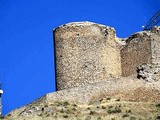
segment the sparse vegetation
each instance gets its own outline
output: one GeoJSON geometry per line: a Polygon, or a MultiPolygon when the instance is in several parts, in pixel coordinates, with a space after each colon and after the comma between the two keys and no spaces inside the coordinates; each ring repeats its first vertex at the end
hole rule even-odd
{"type": "Polygon", "coordinates": [[[102,109],[106,109],[106,107],[102,105],[102,109]]]}
{"type": "Polygon", "coordinates": [[[106,111],[110,114],[115,113],[120,113],[121,111],[120,107],[118,106],[112,108],[108,108],[108,111],[106,111]]]}
{"type": "Polygon", "coordinates": [[[97,120],[101,120],[101,117],[98,117],[97,120]]]}
{"type": "Polygon", "coordinates": [[[112,106],[108,106],[109,109],[114,107],[112,106]]]}
{"type": "Polygon", "coordinates": [[[126,113],[131,113],[131,110],[126,110],[126,113]]]}
{"type": "Polygon", "coordinates": [[[4,116],[0,116],[0,119],[4,119],[5,117],[4,116]]]}
{"type": "Polygon", "coordinates": [[[124,114],[122,117],[122,118],[129,117],[129,115],[128,114],[124,114]]]}
{"type": "Polygon", "coordinates": [[[157,117],[156,115],[156,120],[160,120],[160,115],[158,115],[157,117]]]}
{"type": "Polygon", "coordinates": [[[72,110],[68,109],[67,108],[65,112],[68,114],[72,114],[74,112],[72,110]]]}
{"type": "Polygon", "coordinates": [[[160,108],[160,103],[159,103],[155,105],[157,106],[155,107],[160,108]]]}
{"type": "Polygon", "coordinates": [[[115,120],[115,118],[111,118],[111,120],[115,120]]]}
{"type": "Polygon", "coordinates": [[[66,100],[63,104],[64,106],[68,106],[69,104],[66,100]]]}
{"type": "Polygon", "coordinates": [[[77,111],[77,109],[76,108],[72,108],[73,111],[77,111]]]}
{"type": "Polygon", "coordinates": [[[89,115],[90,114],[91,115],[95,115],[97,113],[94,111],[90,111],[89,115]]]}
{"type": "Polygon", "coordinates": [[[131,120],[136,120],[136,117],[131,116],[130,119],[131,120]]]}
{"type": "Polygon", "coordinates": [[[64,118],[68,118],[68,115],[63,115],[64,118]]]}
{"type": "Polygon", "coordinates": [[[62,108],[60,111],[60,113],[64,113],[64,109],[62,108]]]}
{"type": "Polygon", "coordinates": [[[77,105],[75,104],[72,105],[75,107],[77,107],[77,105]]]}
{"type": "Polygon", "coordinates": [[[91,120],[91,116],[87,116],[85,120],[91,120]]]}
{"type": "Polygon", "coordinates": [[[106,100],[111,100],[111,98],[106,98],[106,100]]]}
{"type": "Polygon", "coordinates": [[[98,100],[101,102],[104,100],[102,99],[98,100]]]}
{"type": "Polygon", "coordinates": [[[48,107],[47,103],[45,106],[44,104],[44,107],[48,107]]]}
{"type": "MultiPolygon", "coordinates": [[[[94,103],[93,103],[90,105],[78,105],[63,101],[57,101],[54,103],[47,105],[41,105],[41,110],[40,108],[41,113],[39,113],[38,112],[37,117],[57,118],[55,119],[60,120],[60,118],[74,120],[71,118],[74,118],[84,120],[104,120],[102,119],[109,120],[116,120],[118,115],[121,116],[121,119],[136,120],[141,120],[141,118],[143,119],[148,115],[148,120],[150,116],[150,120],[155,119],[155,120],[159,120],[160,116],[156,114],[160,113],[159,104],[151,103],[136,103],[129,101],[130,102],[125,101],[121,101],[117,102],[116,99],[111,99],[113,100],[108,101],[105,99],[104,98],[103,102],[98,105],[94,105],[94,103]],[[136,106],[140,106],[138,110],[136,106]],[[147,113],[147,107],[148,109],[148,114],[145,113],[147,113]],[[153,113],[154,110],[157,113],[153,113]],[[152,109],[153,109],[152,112],[150,112],[151,110],[152,109]],[[113,117],[108,117],[110,115],[113,117]],[[54,110],[54,111],[51,110],[55,109],[54,110]],[[55,110],[56,112],[56,113],[54,112],[55,110]],[[140,112],[141,114],[141,115],[139,114],[140,112]],[[105,115],[105,116],[102,115],[106,114],[105,115]],[[83,115],[84,117],[81,116],[83,115]],[[96,116],[94,117],[91,116],[96,116]],[[145,108],[145,112],[144,110],[145,108]]],[[[27,120],[30,120],[26,118],[24,118],[27,120]]],[[[3,120],[7,120],[9,119],[5,119],[3,120]]]]}
{"type": "Polygon", "coordinates": [[[120,101],[120,99],[116,99],[115,101],[120,101]]]}

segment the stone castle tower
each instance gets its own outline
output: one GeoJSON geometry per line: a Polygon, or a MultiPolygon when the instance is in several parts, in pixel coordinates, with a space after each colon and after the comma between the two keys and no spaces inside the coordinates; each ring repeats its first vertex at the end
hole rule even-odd
{"type": "Polygon", "coordinates": [[[116,34],[114,29],[110,27],[90,22],[75,22],[73,23],[66,24],[57,28],[53,31],[54,35],[55,54],[56,60],[56,70],[57,90],[60,90],[77,86],[84,85],[92,83],[106,80],[112,77],[127,76],[135,73],[137,66],[143,63],[151,63],[151,43],[149,35],[146,33],[139,34],[135,34],[125,40],[116,37],[116,34]]]}

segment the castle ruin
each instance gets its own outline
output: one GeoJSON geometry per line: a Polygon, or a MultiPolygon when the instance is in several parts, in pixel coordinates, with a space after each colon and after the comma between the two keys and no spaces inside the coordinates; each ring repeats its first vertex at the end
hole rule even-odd
{"type": "Polygon", "coordinates": [[[106,80],[112,77],[127,76],[131,75],[135,73],[138,66],[143,63],[151,63],[151,42],[150,38],[148,34],[144,32],[140,34],[138,33],[133,35],[127,39],[122,39],[117,37],[114,29],[110,27],[90,22],[76,22],[72,23],[66,24],[57,28],[53,31],[54,35],[55,54],[56,62],[56,70],[57,90],[60,90],[88,84],[106,80]]]}
{"type": "MultiPolygon", "coordinates": [[[[6,120],[11,119],[19,120],[16,118],[25,119],[52,119],[56,118],[62,119],[62,115],[68,115],[68,120],[74,116],[82,118],[82,116],[89,116],[95,117],[100,115],[102,119],[108,119],[111,114],[105,111],[107,110],[100,106],[104,106],[108,109],[110,105],[115,105],[116,109],[118,104],[124,104],[127,109],[134,105],[139,107],[139,103],[146,107],[148,103],[149,109],[147,109],[156,115],[158,115],[159,111],[155,110],[160,100],[160,39],[160,26],[155,26],[149,31],[142,31],[134,34],[127,38],[117,38],[113,28],[89,22],[78,22],[74,23],[70,23],[59,27],[54,30],[54,40],[56,60],[56,64],[57,86],[59,91],[47,94],[33,102],[27,105],[12,111],[6,116],[6,120]],[[128,76],[135,73],[142,79],[140,80],[134,76],[128,76]],[[94,110],[96,114],[91,116],[88,112],[94,110]],[[150,105],[154,105],[152,111],[150,109],[150,105]],[[126,102],[129,101],[129,106],[126,107],[126,102]],[[91,108],[87,113],[86,108],[91,108]],[[105,114],[105,118],[102,116],[105,114]]],[[[132,115],[136,115],[135,111],[138,107],[134,107],[132,115]]],[[[150,118],[150,114],[146,117],[146,110],[143,114],[145,118],[150,118]]],[[[113,115],[122,115],[124,112],[113,115]]],[[[143,109],[137,113],[142,113],[143,109]]]]}

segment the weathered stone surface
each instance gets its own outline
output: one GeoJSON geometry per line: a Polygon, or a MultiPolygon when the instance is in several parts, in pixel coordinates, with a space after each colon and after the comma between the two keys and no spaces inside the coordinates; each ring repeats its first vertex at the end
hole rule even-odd
{"type": "Polygon", "coordinates": [[[122,77],[117,80],[116,79],[112,79],[91,84],[87,86],[81,87],[82,86],[67,89],[47,94],[41,98],[37,100],[32,103],[13,111],[8,114],[8,116],[17,117],[25,117],[40,116],[42,112],[44,113],[57,112],[53,110],[55,109],[54,108],[50,109],[51,108],[47,106],[51,106],[56,102],[66,101],[73,104],[80,105],[96,104],[99,101],[104,98],[118,99],[126,101],[141,102],[152,102],[159,103],[160,101],[160,81],[157,82],[153,84],[136,79],[134,79],[131,77],[122,77]]]}
{"type": "Polygon", "coordinates": [[[151,40],[150,35],[146,32],[138,32],[140,33],[136,33],[132,35],[127,39],[126,40],[126,45],[122,47],[121,51],[120,49],[121,61],[121,66],[122,76],[126,76],[136,73],[136,68],[140,65],[144,63],[151,63],[151,40]]]}
{"type": "Polygon", "coordinates": [[[140,79],[144,80],[148,82],[154,82],[160,80],[160,66],[159,65],[151,64],[144,64],[140,65],[137,69],[137,78],[140,79]]]}
{"type": "Polygon", "coordinates": [[[46,95],[46,101],[47,103],[51,103],[57,100],[63,100],[75,103],[84,104],[88,104],[104,97],[109,97],[117,99],[119,98],[125,100],[141,101],[154,102],[159,102],[160,100],[160,86],[159,88],[160,81],[157,82],[157,84],[144,83],[143,81],[130,77],[123,77],[116,79],[112,79],[95,83],[85,86],[81,87],[82,86],[67,89],[55,92],[56,93],[51,93],[46,95]]]}
{"type": "Polygon", "coordinates": [[[149,35],[150,33],[151,41],[152,55],[152,60],[153,64],[159,64],[160,66],[160,26],[156,26],[154,27],[153,27],[151,31],[148,31],[149,35]]]}
{"type": "Polygon", "coordinates": [[[126,40],[121,39],[116,37],[115,31],[113,28],[98,24],[89,22],[76,22],[74,23],[70,23],[59,27],[54,30],[54,38],[56,58],[56,69],[57,89],[59,90],[79,86],[87,85],[87,84],[106,80],[112,77],[127,76],[136,73],[136,67],[143,63],[151,63],[151,55],[150,40],[148,35],[144,32],[133,35],[126,40]]]}
{"type": "Polygon", "coordinates": [[[154,82],[160,80],[160,26],[156,26],[152,28],[151,31],[147,31],[148,35],[149,34],[151,41],[152,57],[152,64],[144,64],[140,65],[137,69],[137,77],[140,79],[144,80],[148,82],[154,82]]]}
{"type": "Polygon", "coordinates": [[[85,85],[89,83],[92,83],[108,79],[111,75],[112,75],[116,76],[121,74],[120,67],[120,53],[118,44],[115,41],[115,32],[113,28],[89,22],[78,22],[76,23],[71,23],[61,26],[54,30],[55,45],[56,55],[56,68],[57,82],[57,86],[58,90],[77,86],[81,85],[85,85]]]}

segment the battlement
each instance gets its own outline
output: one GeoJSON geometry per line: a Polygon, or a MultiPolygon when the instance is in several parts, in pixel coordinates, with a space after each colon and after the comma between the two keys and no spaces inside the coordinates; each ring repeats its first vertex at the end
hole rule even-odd
{"type": "Polygon", "coordinates": [[[53,31],[54,35],[55,54],[56,60],[56,70],[57,90],[61,90],[64,89],[88,84],[106,80],[112,77],[127,76],[135,73],[137,66],[143,63],[151,63],[151,41],[149,36],[147,32],[137,33],[126,39],[117,38],[114,28],[90,22],[75,22],[73,23],[66,24],[57,28],[53,31]]]}

